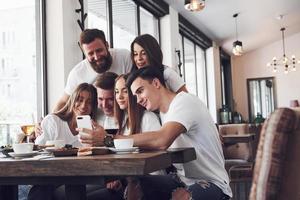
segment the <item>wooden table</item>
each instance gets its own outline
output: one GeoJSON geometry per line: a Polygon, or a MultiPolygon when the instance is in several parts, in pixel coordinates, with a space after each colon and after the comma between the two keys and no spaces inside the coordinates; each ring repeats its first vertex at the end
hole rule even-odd
{"type": "Polygon", "coordinates": [[[97,184],[105,177],[118,176],[142,176],[158,170],[167,168],[173,163],[184,163],[196,159],[196,156],[194,148],[184,148],[180,149],[173,149],[169,151],[147,151],[138,153],[120,154],[111,154],[80,157],[57,157],[44,160],[14,160],[0,161],[0,185],[4,185],[0,191],[1,192],[0,199],[17,199],[16,189],[15,185],[26,184],[40,185],[45,184],[69,184],[74,185],[97,184]]]}

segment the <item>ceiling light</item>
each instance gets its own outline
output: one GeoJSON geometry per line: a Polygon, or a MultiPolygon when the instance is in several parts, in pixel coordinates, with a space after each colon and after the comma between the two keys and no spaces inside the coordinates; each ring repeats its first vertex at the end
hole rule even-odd
{"type": "Polygon", "coordinates": [[[233,42],[233,47],[232,51],[235,56],[241,56],[243,52],[243,49],[242,42],[238,40],[238,34],[237,25],[237,21],[238,13],[234,14],[233,16],[235,19],[236,36],[236,40],[237,41],[233,42]]]}
{"type": "Polygon", "coordinates": [[[284,73],[286,74],[291,71],[296,71],[296,65],[299,64],[300,64],[300,60],[297,60],[294,54],[293,56],[292,54],[291,58],[287,57],[285,52],[285,48],[284,33],[285,29],[284,27],[279,30],[282,32],[282,43],[283,53],[283,57],[278,60],[276,57],[273,57],[272,62],[267,64],[268,67],[273,67],[273,72],[277,72],[278,68],[276,67],[281,66],[285,67],[284,68],[284,73]]]}
{"type": "Polygon", "coordinates": [[[201,11],[205,6],[205,0],[185,0],[185,9],[189,10],[190,11],[201,11]]]}

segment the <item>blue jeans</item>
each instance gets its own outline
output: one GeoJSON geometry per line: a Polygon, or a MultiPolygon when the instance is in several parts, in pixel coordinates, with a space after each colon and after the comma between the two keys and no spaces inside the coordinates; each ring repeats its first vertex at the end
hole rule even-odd
{"type": "Polygon", "coordinates": [[[140,185],[144,194],[143,199],[148,200],[154,199],[159,200],[168,200],[172,198],[172,192],[176,191],[176,189],[181,188],[185,188],[189,192],[191,199],[196,200],[204,199],[211,200],[227,200],[230,198],[222,192],[222,190],[215,185],[204,180],[189,186],[187,186],[174,174],[170,174],[168,175],[155,175],[145,176],[140,178],[140,185]]]}

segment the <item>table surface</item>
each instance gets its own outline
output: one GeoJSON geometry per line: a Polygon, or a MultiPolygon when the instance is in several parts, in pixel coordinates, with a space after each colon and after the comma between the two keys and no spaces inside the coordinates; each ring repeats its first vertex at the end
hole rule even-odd
{"type": "Polygon", "coordinates": [[[19,160],[15,159],[3,160],[0,161],[0,184],[4,185],[9,184],[15,184],[60,183],[71,183],[75,184],[84,183],[93,183],[99,181],[99,177],[122,176],[139,176],[151,173],[152,172],[169,167],[173,163],[184,163],[196,159],[196,156],[194,148],[183,148],[181,149],[171,149],[167,151],[142,151],[138,153],[118,154],[111,154],[88,156],[56,157],[43,160],[19,160]]]}

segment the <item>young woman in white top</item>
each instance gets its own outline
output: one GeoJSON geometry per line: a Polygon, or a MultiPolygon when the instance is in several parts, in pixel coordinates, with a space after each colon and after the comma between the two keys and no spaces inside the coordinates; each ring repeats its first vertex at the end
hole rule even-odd
{"type": "MultiPolygon", "coordinates": [[[[126,80],[129,75],[121,75],[116,78],[115,85],[115,92],[114,113],[118,126],[118,134],[127,135],[148,131],[153,131],[161,129],[161,124],[158,116],[154,113],[146,110],[141,106],[137,102],[134,96],[132,95],[131,90],[128,90],[126,86],[126,80]]],[[[136,194],[139,190],[132,189],[137,187],[137,179],[127,178],[128,184],[127,186],[126,199],[136,199],[136,194]]],[[[122,187],[121,182],[117,180],[107,183],[107,188],[121,192],[122,187]]],[[[156,174],[161,173],[163,172],[156,172],[156,174]]]]}
{"type": "Polygon", "coordinates": [[[118,126],[118,134],[128,135],[148,131],[152,131],[160,129],[161,125],[158,116],[154,113],[146,110],[136,102],[136,100],[132,94],[131,95],[131,90],[128,90],[125,83],[128,75],[121,75],[116,78],[115,85],[115,93],[114,112],[115,118],[117,122],[118,126]]]}
{"type": "Polygon", "coordinates": [[[65,106],[60,110],[54,113],[47,115],[42,121],[41,125],[43,132],[41,135],[36,138],[35,143],[38,144],[43,145],[49,140],[64,140],[65,144],[70,144],[74,147],[81,147],[82,145],[78,139],[78,133],[75,129],[77,128],[76,117],[80,115],[90,115],[92,120],[96,120],[95,119],[97,108],[97,94],[96,90],[92,84],[82,83],[76,89],[71,95],[65,106]]]}
{"type": "Polygon", "coordinates": [[[177,72],[169,67],[162,65],[163,55],[161,49],[157,41],[154,37],[149,34],[142,34],[144,35],[137,36],[131,44],[131,57],[133,65],[131,71],[134,71],[140,68],[148,66],[154,66],[160,69],[163,74],[165,81],[167,87],[172,91],[176,93],[183,91],[188,92],[186,86],[184,82],[177,72]]]}

